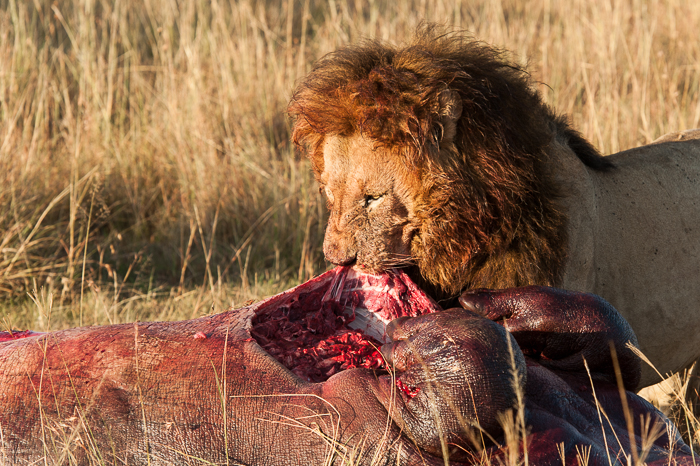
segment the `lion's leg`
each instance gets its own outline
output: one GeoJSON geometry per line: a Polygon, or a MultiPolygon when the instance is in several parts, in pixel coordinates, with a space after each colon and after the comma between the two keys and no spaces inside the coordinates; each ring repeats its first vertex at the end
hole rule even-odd
{"type": "Polygon", "coordinates": [[[675,421],[685,441],[689,445],[697,452],[700,446],[700,360],[696,360],[686,371],[688,375],[685,381],[684,404],[677,403],[683,405],[678,411],[675,421]]]}
{"type": "Polygon", "coordinates": [[[681,373],[676,373],[660,382],[642,389],[638,394],[658,408],[674,422],[686,443],[692,446],[695,451],[700,451],[700,361],[696,361],[681,373]]]}

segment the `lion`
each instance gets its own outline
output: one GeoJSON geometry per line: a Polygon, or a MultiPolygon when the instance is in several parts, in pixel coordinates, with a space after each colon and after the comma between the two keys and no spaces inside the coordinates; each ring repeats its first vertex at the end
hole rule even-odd
{"type": "MultiPolygon", "coordinates": [[[[468,289],[545,285],[601,295],[622,313],[636,331],[641,349],[662,374],[680,371],[700,356],[700,133],[665,137],[664,141],[604,157],[540,98],[524,68],[508,60],[506,53],[457,33],[445,34],[430,26],[419,30],[412,42],[402,48],[371,40],[344,47],[321,58],[296,88],[287,110],[294,119],[292,141],[307,155],[330,211],[323,247],[325,258],[334,264],[353,264],[373,273],[400,266],[437,299],[449,304],[468,289]]],[[[643,387],[659,381],[656,371],[646,367],[642,379],[643,387]]]]}

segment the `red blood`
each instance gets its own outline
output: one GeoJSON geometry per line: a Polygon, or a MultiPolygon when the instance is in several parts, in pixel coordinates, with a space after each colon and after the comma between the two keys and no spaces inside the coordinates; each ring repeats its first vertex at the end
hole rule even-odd
{"type": "Polygon", "coordinates": [[[420,387],[410,387],[404,384],[401,380],[397,379],[395,383],[398,389],[402,392],[410,399],[414,398],[420,391],[420,387]]]}
{"type": "Polygon", "coordinates": [[[193,338],[197,340],[202,340],[207,339],[207,336],[201,331],[194,334],[193,338]]]}

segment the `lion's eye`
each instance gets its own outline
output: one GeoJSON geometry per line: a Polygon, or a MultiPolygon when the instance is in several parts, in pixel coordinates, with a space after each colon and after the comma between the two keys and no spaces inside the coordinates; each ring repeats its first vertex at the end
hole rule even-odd
{"type": "Polygon", "coordinates": [[[384,194],[376,195],[369,195],[369,194],[364,196],[364,198],[363,205],[368,208],[371,208],[377,205],[383,199],[385,195],[384,194]]]}
{"type": "Polygon", "coordinates": [[[332,204],[334,200],[333,194],[329,187],[326,185],[320,188],[325,194],[329,202],[332,204]]]}

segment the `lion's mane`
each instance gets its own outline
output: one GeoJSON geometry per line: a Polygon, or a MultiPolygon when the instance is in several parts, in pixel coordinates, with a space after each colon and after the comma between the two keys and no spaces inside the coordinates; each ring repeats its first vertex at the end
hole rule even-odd
{"type": "Polygon", "coordinates": [[[484,287],[497,288],[535,284],[556,285],[565,256],[565,216],[556,206],[560,190],[552,178],[552,161],[547,152],[555,136],[569,145],[587,166],[605,170],[610,164],[559,116],[543,103],[524,70],[506,58],[505,53],[474,40],[430,26],[422,28],[407,47],[396,48],[377,41],[367,41],[340,49],[323,57],[295,90],[288,111],[294,117],[293,142],[307,154],[317,175],[323,171],[323,141],[326,134],[349,136],[359,132],[392,150],[399,161],[419,171],[420,186],[410,186],[418,199],[421,227],[412,244],[412,258],[434,293],[441,297],[454,296],[465,288],[484,287]],[[458,93],[462,108],[449,148],[440,142],[445,132],[440,100],[445,91],[458,93]]]}

